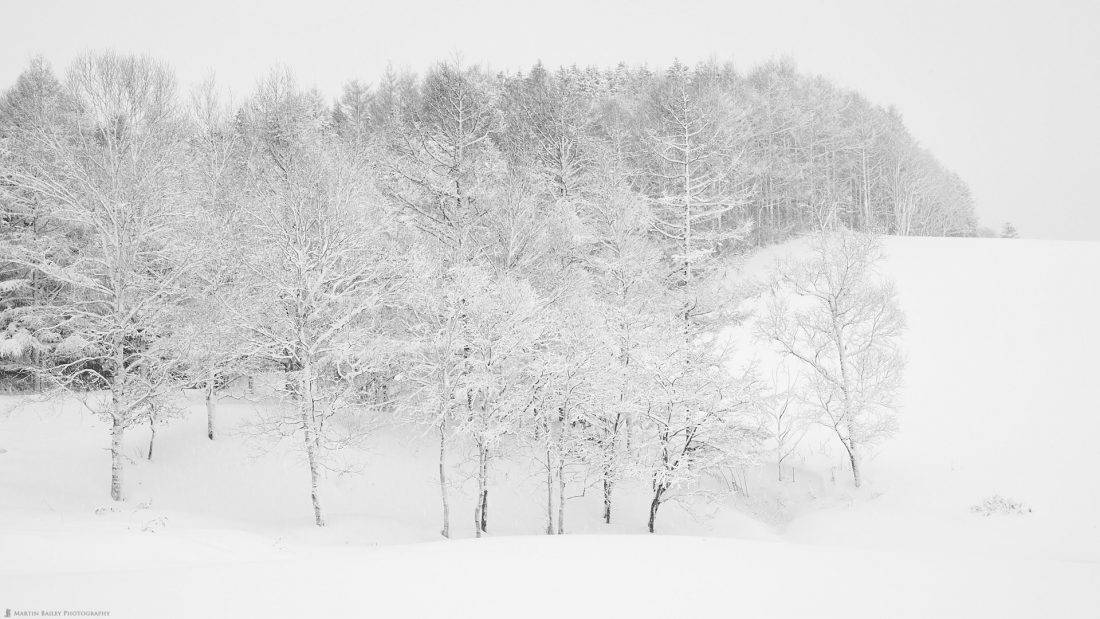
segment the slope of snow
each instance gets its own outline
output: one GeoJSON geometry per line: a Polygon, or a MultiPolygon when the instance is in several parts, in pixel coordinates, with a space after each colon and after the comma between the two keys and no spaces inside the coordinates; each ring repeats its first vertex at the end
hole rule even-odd
{"type": "Polygon", "coordinates": [[[111,609],[111,616],[181,618],[213,616],[274,618],[378,616],[383,617],[700,617],[723,616],[768,617],[1087,617],[1100,605],[1096,566],[1069,563],[1005,561],[925,555],[909,555],[736,540],[661,536],[569,536],[562,538],[519,537],[394,546],[370,550],[330,551],[316,558],[164,567],[155,570],[58,574],[48,578],[15,574],[0,579],[0,597],[13,608],[111,609]]]}
{"type": "MultiPolygon", "coordinates": [[[[305,467],[289,445],[261,446],[236,429],[253,413],[252,403],[228,400],[222,405],[220,439],[206,441],[202,405],[195,397],[192,416],[160,430],[153,462],[143,460],[148,432],[138,428],[127,436],[126,503],[112,504],[108,497],[108,430],[77,403],[40,403],[0,397],[0,608],[112,610],[112,617],[237,616],[506,616],[525,615],[684,616],[694,612],[755,616],[1093,616],[1100,603],[1100,459],[1100,419],[1094,401],[1095,352],[1100,339],[1095,280],[1100,270],[1100,244],[972,239],[889,239],[884,271],[895,278],[908,322],[908,366],[898,435],[878,447],[867,463],[867,488],[853,490],[838,447],[823,433],[806,438],[796,460],[795,482],[775,483],[774,467],[743,472],[749,496],[716,504],[662,507],[658,528],[678,536],[605,535],[643,533],[647,503],[644,483],[621,489],[612,527],[599,523],[600,497],[587,496],[568,505],[566,526],[573,537],[534,538],[545,526],[540,477],[530,461],[504,463],[495,473],[490,496],[490,530],[496,539],[438,542],[439,512],[432,438],[404,429],[383,430],[365,453],[348,454],[345,464],[362,472],[327,476],[323,492],[331,527],[312,527],[305,467]],[[1020,515],[976,515],[969,509],[995,493],[1025,503],[1033,511],[1020,515]]],[[[468,483],[453,495],[452,527],[462,538],[471,534],[473,494],[468,483]]],[[[754,259],[749,271],[758,272],[777,253],[799,250],[795,243],[754,259]]]]}
{"type": "Polygon", "coordinates": [[[890,239],[885,271],[895,278],[909,326],[906,342],[908,361],[898,435],[881,446],[867,468],[872,481],[868,499],[847,507],[821,511],[794,521],[786,533],[791,540],[881,548],[963,549],[1006,556],[1030,556],[1100,562],[1100,445],[1100,416],[1096,403],[1097,350],[1100,345],[1100,322],[1096,318],[1100,300],[1100,244],[988,239],[890,239]],[[1034,511],[1022,516],[975,516],[969,508],[995,493],[1022,502],[1034,511]]]}

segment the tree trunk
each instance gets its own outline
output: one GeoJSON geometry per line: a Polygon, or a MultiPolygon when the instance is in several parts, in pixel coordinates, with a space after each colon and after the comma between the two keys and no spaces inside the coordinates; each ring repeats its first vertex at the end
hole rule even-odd
{"type": "MultiPolygon", "coordinates": [[[[603,517],[605,524],[611,524],[612,500],[612,495],[614,483],[614,466],[618,462],[619,438],[622,431],[625,435],[627,453],[631,452],[629,427],[633,424],[626,420],[625,429],[621,429],[624,422],[623,413],[617,413],[610,432],[607,437],[607,446],[603,455],[606,459],[603,468],[603,498],[604,506],[603,517]]],[[[620,366],[624,368],[629,364],[625,343],[620,346],[620,366]]],[[[626,385],[622,384],[620,388],[620,404],[625,399],[626,385]]]]}
{"type": "Polygon", "coordinates": [[[662,501],[661,500],[664,490],[664,486],[658,486],[655,491],[651,502],[648,523],[648,530],[651,534],[655,532],[655,521],[658,509],[662,501]]]}
{"type": "Polygon", "coordinates": [[[299,404],[301,408],[301,419],[308,465],[310,470],[311,496],[316,526],[321,527],[325,525],[319,497],[319,467],[316,450],[318,449],[318,438],[315,431],[313,410],[314,402],[312,391],[312,366],[308,358],[303,365],[300,381],[301,397],[299,404]]]}
{"type": "Polygon", "coordinates": [[[603,482],[603,496],[604,506],[603,517],[605,524],[611,524],[612,501],[611,497],[613,488],[613,481],[611,480],[609,471],[605,470],[603,482]]]}
{"type": "Polygon", "coordinates": [[[780,409],[779,414],[776,419],[775,435],[777,443],[776,452],[777,475],[779,483],[783,481],[782,467],[782,463],[784,459],[783,449],[785,436],[782,430],[782,420],[788,409],[788,403],[784,403],[782,409],[780,409]]]}
{"type": "MultiPolygon", "coordinates": [[[[482,530],[480,524],[481,520],[480,518],[481,500],[480,489],[478,495],[475,505],[474,514],[475,538],[480,538],[482,534],[482,530]]],[[[479,481],[479,488],[480,486],[480,479],[479,481]]]]}
{"type": "Polygon", "coordinates": [[[842,323],[835,305],[830,305],[830,309],[833,331],[834,344],[837,350],[841,380],[841,403],[843,407],[843,413],[847,426],[847,440],[842,437],[842,441],[848,452],[852,468],[855,488],[859,488],[861,484],[856,446],[853,440],[853,410],[849,377],[846,335],[842,327],[842,323]]]}
{"type": "Polygon", "coordinates": [[[861,476],[857,451],[854,444],[847,445],[853,475],[854,485],[857,489],[861,487],[861,476]]]}
{"type": "Polygon", "coordinates": [[[111,498],[115,501],[123,501],[121,486],[122,482],[122,441],[123,427],[117,419],[112,422],[111,437],[111,498]]]}
{"type": "Polygon", "coordinates": [[[439,466],[439,476],[442,505],[442,524],[441,535],[445,538],[450,538],[449,505],[447,489],[446,470],[446,418],[442,417],[439,425],[440,439],[439,466]]]}
{"type": "Polygon", "coordinates": [[[546,534],[550,535],[554,533],[553,522],[553,468],[551,462],[552,455],[548,445],[545,452],[546,462],[546,500],[547,498],[546,511],[547,520],[546,529],[546,534]]]}
{"type": "Polygon", "coordinates": [[[483,533],[487,532],[487,476],[488,464],[487,460],[488,456],[486,447],[480,442],[478,444],[478,458],[479,458],[477,479],[478,489],[474,513],[475,537],[480,538],[483,533]]]}
{"type": "Polygon", "coordinates": [[[150,419],[150,428],[151,432],[148,449],[147,458],[148,462],[152,460],[154,449],[154,445],[156,433],[156,425],[154,417],[151,414],[150,419]]]}
{"type": "Polygon", "coordinates": [[[481,518],[480,525],[482,533],[487,533],[487,522],[488,500],[487,501],[488,492],[487,488],[482,491],[481,500],[481,518]]]}
{"type": "MultiPolygon", "coordinates": [[[[325,525],[319,498],[319,474],[316,453],[316,444],[313,438],[313,434],[307,425],[305,432],[305,446],[310,473],[311,487],[311,498],[315,519],[315,523],[319,528],[325,525]]],[[[309,420],[305,418],[307,414],[303,414],[303,423],[309,423],[309,420]]]]}
{"type": "MultiPolygon", "coordinates": [[[[34,349],[31,353],[31,358],[33,367],[32,380],[32,388],[35,393],[40,393],[44,390],[43,375],[43,355],[41,351],[34,349]]],[[[32,307],[39,307],[40,304],[39,297],[38,269],[31,269],[31,281],[32,307]]],[[[37,217],[33,223],[32,227],[37,235],[37,217]]]]}
{"type": "Polygon", "coordinates": [[[44,391],[44,385],[42,372],[43,360],[43,356],[41,352],[37,351],[32,351],[32,362],[34,366],[34,370],[32,374],[32,388],[35,393],[40,393],[44,391]]]}
{"type": "Polygon", "coordinates": [[[482,484],[481,499],[480,522],[480,528],[483,533],[487,531],[488,493],[487,479],[488,467],[488,455],[486,450],[486,454],[482,464],[482,484]]]}
{"type": "Polygon", "coordinates": [[[557,534],[561,535],[564,534],[564,520],[566,496],[565,492],[564,465],[564,460],[560,460],[557,471],[558,483],[558,513],[557,534]]]}
{"type": "MultiPolygon", "coordinates": [[[[122,435],[124,428],[122,421],[122,411],[119,393],[126,384],[126,371],[124,347],[120,336],[116,335],[114,339],[114,359],[115,365],[111,379],[111,400],[110,407],[112,419],[112,440],[111,447],[112,463],[111,496],[114,501],[123,501],[121,485],[122,469],[122,435]]],[[[116,296],[116,314],[119,313],[118,302],[116,296]]]]}
{"type": "Polygon", "coordinates": [[[207,412],[208,440],[214,440],[214,423],[216,411],[216,402],[214,398],[215,384],[215,373],[212,368],[208,375],[205,396],[205,403],[207,412]]]}

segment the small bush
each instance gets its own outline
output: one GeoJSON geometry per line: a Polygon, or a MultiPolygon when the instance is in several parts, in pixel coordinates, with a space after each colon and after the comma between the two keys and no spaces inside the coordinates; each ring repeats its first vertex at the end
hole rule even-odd
{"type": "Polygon", "coordinates": [[[987,498],[981,503],[971,507],[971,512],[986,516],[997,514],[1010,515],[1022,515],[1033,512],[1030,507],[1020,502],[998,495],[994,495],[987,498]]]}

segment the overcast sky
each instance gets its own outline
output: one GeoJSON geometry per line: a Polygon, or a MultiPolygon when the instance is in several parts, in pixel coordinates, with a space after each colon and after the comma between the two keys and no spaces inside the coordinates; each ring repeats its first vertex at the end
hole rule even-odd
{"type": "Polygon", "coordinates": [[[914,135],[970,184],[982,222],[993,227],[1012,220],[1025,238],[1100,239],[1100,0],[905,2],[885,0],[757,2],[672,0],[631,2],[617,1],[420,0],[383,2],[191,0],[160,3],[152,0],[34,1],[6,3],[0,57],[0,84],[10,85],[32,55],[42,53],[59,72],[81,51],[110,47],[119,51],[148,53],[172,64],[185,87],[212,71],[239,96],[248,94],[258,78],[278,62],[291,66],[301,82],[334,96],[349,78],[375,81],[388,64],[418,70],[460,52],[464,60],[504,70],[526,67],[541,59],[546,64],[614,65],[620,61],[662,66],[677,58],[688,63],[713,57],[732,60],[743,70],[772,57],[789,56],[805,71],[827,75],[842,85],[860,90],[876,103],[897,105],[914,135]]]}

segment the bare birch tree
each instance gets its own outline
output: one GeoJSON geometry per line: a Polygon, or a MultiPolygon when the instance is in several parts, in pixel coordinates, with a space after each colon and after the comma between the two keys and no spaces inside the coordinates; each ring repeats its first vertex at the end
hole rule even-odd
{"type": "Polygon", "coordinates": [[[905,326],[893,286],[874,270],[883,256],[875,237],[843,230],[812,237],[810,257],[779,265],[776,290],[758,327],[758,336],[775,344],[780,351],[801,367],[802,399],[820,415],[819,421],[834,432],[848,453],[856,488],[862,484],[860,454],[869,445],[890,435],[896,426],[894,399],[905,363],[897,341],[905,326]]]}
{"type": "Polygon", "coordinates": [[[774,455],[778,481],[783,482],[783,464],[797,449],[807,431],[809,422],[799,398],[798,384],[788,368],[781,366],[773,372],[772,394],[768,397],[763,398],[760,404],[766,434],[774,446],[774,455]]]}

